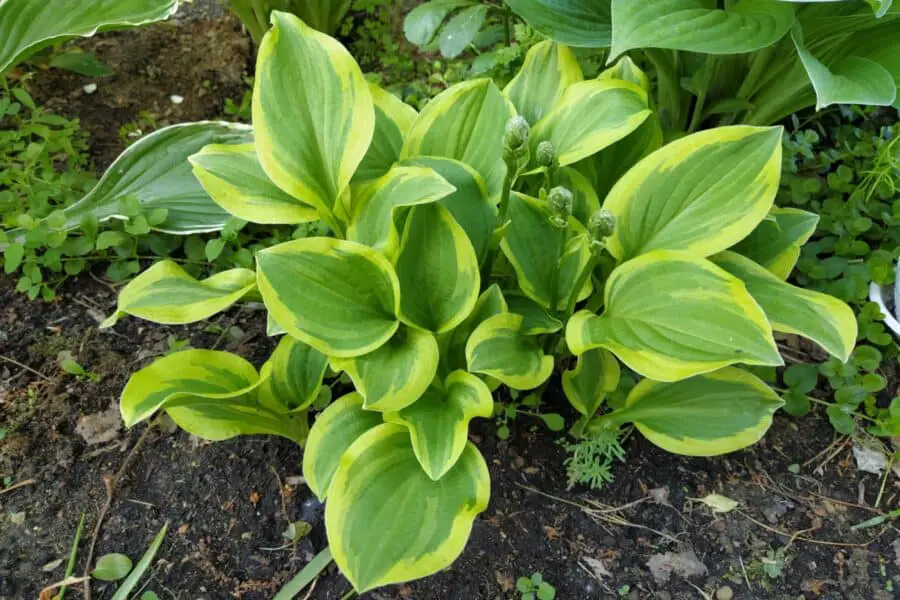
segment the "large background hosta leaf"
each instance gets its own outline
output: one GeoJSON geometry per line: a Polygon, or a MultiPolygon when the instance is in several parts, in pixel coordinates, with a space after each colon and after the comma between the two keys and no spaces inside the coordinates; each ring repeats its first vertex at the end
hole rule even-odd
{"type": "Polygon", "coordinates": [[[73,37],[90,36],[98,31],[142,25],[165,19],[175,13],[179,0],[75,0],[68,2],[48,0],[4,0],[0,5],[0,75],[32,53],[54,42],[73,37]]]}
{"type": "Polygon", "coordinates": [[[773,45],[789,31],[794,19],[794,8],[789,3],[776,0],[744,0],[732,3],[730,9],[717,9],[710,6],[716,4],[703,0],[658,0],[654,1],[612,0],[612,58],[632,48],[666,48],[713,54],[728,54],[749,52],[773,45]]]}
{"type": "Polygon", "coordinates": [[[229,214],[212,200],[194,176],[188,158],[210,144],[236,144],[249,142],[252,138],[251,128],[245,125],[221,122],[197,122],[170,126],[157,131],[141,139],[124,151],[109,168],[95,187],[83,198],[64,210],[67,230],[79,226],[84,217],[90,215],[101,221],[124,217],[120,202],[128,197],[136,198],[144,210],[167,209],[167,219],[156,228],[167,233],[183,234],[216,231],[222,228],[229,214]]]}
{"type": "Polygon", "coordinates": [[[421,467],[413,450],[408,430],[401,425],[385,424],[373,428],[356,440],[343,455],[328,492],[325,517],[329,542],[336,563],[358,592],[393,583],[408,581],[430,575],[450,565],[462,551],[468,539],[475,516],[487,507],[490,491],[490,479],[485,461],[474,445],[468,443],[455,465],[438,481],[432,480],[421,467]]]}
{"type": "Polygon", "coordinates": [[[571,46],[602,48],[610,46],[612,17],[609,0],[506,0],[506,4],[532,27],[552,39],[571,46]]]}

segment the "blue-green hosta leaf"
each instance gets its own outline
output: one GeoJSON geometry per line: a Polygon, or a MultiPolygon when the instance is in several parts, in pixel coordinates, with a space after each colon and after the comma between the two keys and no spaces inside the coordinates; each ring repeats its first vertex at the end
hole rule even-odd
{"type": "Polygon", "coordinates": [[[415,109],[384,89],[373,83],[368,83],[374,103],[375,113],[375,125],[371,143],[362,161],[353,176],[352,182],[358,182],[376,179],[386,174],[399,159],[404,139],[417,115],[415,109]]]}
{"type": "Polygon", "coordinates": [[[762,308],[775,331],[797,334],[810,339],[818,344],[830,354],[843,362],[847,361],[855,346],[857,335],[857,320],[852,310],[846,303],[825,294],[793,286],[783,281],[762,266],[739,254],[727,251],[710,258],[713,262],[744,282],[748,291],[762,308]]]}
{"type": "Polygon", "coordinates": [[[341,457],[354,441],[369,430],[383,423],[382,415],[377,412],[364,410],[362,397],[357,393],[350,393],[338,399],[321,412],[310,429],[303,457],[302,472],[310,490],[321,500],[325,499],[341,457]]]}
{"type": "Polygon", "coordinates": [[[166,19],[175,13],[178,7],[178,0],[93,0],[89,2],[35,2],[31,0],[4,0],[0,5],[0,76],[29,55],[53,43],[72,37],[89,37],[102,30],[140,26],[166,19]]]}
{"type": "Polygon", "coordinates": [[[409,165],[427,167],[435,171],[455,188],[454,192],[440,200],[440,204],[449,210],[455,220],[465,231],[477,255],[479,264],[482,264],[487,256],[497,222],[497,209],[490,201],[484,181],[478,173],[468,165],[453,159],[425,156],[406,159],[401,165],[409,165]]]}
{"type": "Polygon", "coordinates": [[[749,258],[768,269],[782,280],[786,280],[795,266],[800,254],[800,250],[816,230],[819,219],[817,214],[793,208],[785,208],[773,207],[769,212],[769,218],[764,219],[748,236],[730,249],[749,258]]]}
{"type": "Polygon", "coordinates": [[[557,332],[563,328],[563,322],[548,313],[545,308],[527,296],[516,294],[506,294],[506,300],[508,309],[504,311],[496,311],[514,313],[522,316],[524,320],[522,331],[523,335],[537,335],[557,332]]]}
{"type": "Polygon", "coordinates": [[[496,283],[489,286],[479,297],[473,309],[466,319],[456,328],[440,337],[441,359],[445,364],[445,372],[466,368],[466,344],[473,331],[484,321],[495,315],[508,312],[508,305],[498,285],[496,283]]]}
{"type": "Polygon", "coordinates": [[[615,234],[607,241],[609,250],[617,259],[624,260],[657,249],[688,251],[699,256],[707,256],[728,248],[748,235],[767,214],[772,205],[780,181],[782,148],[780,127],[765,128],[744,126],[730,126],[696,133],[672,142],[641,160],[622,177],[607,196],[604,206],[616,216],[615,234]]]}
{"type": "MultiPolygon", "coordinates": [[[[510,198],[508,212],[510,226],[501,244],[501,248],[516,272],[520,289],[528,296],[546,308],[551,308],[552,298],[556,299],[555,309],[565,309],[580,275],[590,260],[589,238],[584,234],[584,227],[573,217],[569,219],[569,227],[564,230],[557,229],[550,223],[551,211],[547,204],[515,192],[510,198]]],[[[579,298],[584,297],[590,290],[589,281],[579,293],[579,298]]]]}
{"type": "Polygon", "coordinates": [[[330,548],[340,570],[359,593],[378,587],[428,576],[450,565],[461,553],[470,534],[474,518],[487,507],[490,493],[490,478],[485,461],[474,445],[468,443],[454,467],[438,481],[433,481],[421,467],[413,449],[407,428],[394,424],[383,424],[362,435],[342,456],[328,492],[325,519],[330,548]]]}
{"type": "Polygon", "coordinates": [[[474,331],[466,344],[466,355],[469,371],[494,377],[513,389],[526,390],[538,387],[550,377],[554,365],[553,357],[544,354],[538,338],[523,334],[524,319],[521,315],[510,313],[502,313],[486,319],[474,331]]]}
{"type": "Polygon", "coordinates": [[[258,391],[259,401],[277,412],[298,412],[306,409],[315,401],[321,389],[328,362],[327,357],[307,344],[286,335],[280,342],[262,370],[263,381],[258,391]]]}
{"type": "Polygon", "coordinates": [[[246,221],[265,224],[295,224],[319,220],[318,210],[283,191],[270,180],[263,170],[256,153],[255,144],[237,145],[214,144],[204,147],[201,151],[189,157],[195,176],[212,199],[228,213],[246,221]]]}
{"type": "Polygon", "coordinates": [[[802,25],[798,22],[793,25],[792,38],[799,56],[816,93],[816,108],[820,109],[832,104],[857,104],[891,106],[897,98],[897,84],[891,72],[874,60],[852,55],[844,57],[827,66],[818,59],[807,49],[802,25]]]}
{"type": "Polygon", "coordinates": [[[228,308],[254,289],[256,276],[253,270],[238,268],[218,273],[200,282],[188,274],[178,264],[168,260],[163,260],[155,264],[128,283],[119,293],[117,311],[103,323],[101,327],[109,327],[115,324],[120,316],[130,315],[162,324],[185,324],[202,320],[228,308]]]}
{"type": "Polygon", "coordinates": [[[446,90],[430,101],[416,119],[406,137],[401,154],[402,159],[420,156],[438,156],[458,160],[474,168],[484,178],[490,197],[500,191],[505,173],[505,166],[502,159],[502,139],[507,121],[516,114],[514,108],[490,79],[479,79],[457,84],[446,90]]]}
{"type": "Polygon", "coordinates": [[[439,46],[441,54],[445,57],[454,58],[463,53],[473,41],[484,23],[489,6],[477,4],[466,8],[460,11],[449,20],[442,29],[439,38],[439,46]]]}
{"type": "Polygon", "coordinates": [[[562,385],[565,395],[572,405],[578,412],[587,417],[592,417],[601,406],[607,395],[615,391],[618,385],[620,374],[619,364],[614,355],[603,348],[596,348],[583,353],[578,358],[577,363],[574,369],[563,372],[562,377],[562,385]]]}
{"type": "Polygon", "coordinates": [[[511,101],[520,115],[533,125],[540,121],[554,106],[569,86],[583,80],[582,70],[573,52],[566,46],[550,41],[543,41],[534,46],[528,51],[522,68],[504,89],[504,93],[511,101]]]}
{"type": "Polygon", "coordinates": [[[451,373],[443,383],[436,382],[414,403],[398,412],[385,414],[385,420],[403,425],[409,429],[413,448],[419,463],[432,480],[438,481],[456,464],[466,447],[469,423],[474,417],[488,418],[492,416],[494,405],[490,390],[480,378],[461,370],[451,373]]]}
{"type": "Polygon", "coordinates": [[[410,210],[399,250],[394,265],[400,285],[400,318],[411,325],[437,333],[443,333],[452,330],[468,316],[478,299],[480,280],[477,257],[465,232],[453,218],[449,210],[438,204],[416,206],[410,210]]]}
{"type": "Polygon", "coordinates": [[[377,249],[389,256],[395,253],[399,244],[399,235],[396,225],[396,212],[402,208],[435,202],[454,192],[455,188],[437,173],[426,167],[396,166],[380,178],[357,185],[353,187],[350,222],[347,231],[347,239],[358,242],[377,249]]]}
{"type": "Polygon", "coordinates": [[[332,358],[331,362],[333,369],[345,371],[351,378],[356,389],[365,401],[364,407],[368,410],[385,411],[397,411],[418,400],[429,386],[436,375],[439,362],[439,347],[434,335],[428,331],[402,326],[393,337],[374,351],[357,357],[344,359],[332,358]]]}
{"type": "Polygon", "coordinates": [[[609,0],[506,0],[506,4],[532,27],[553,40],[575,47],[605,48],[610,46],[612,32],[612,18],[609,0]]]}
{"type": "Polygon", "coordinates": [[[661,383],[644,378],[629,394],[625,406],[602,419],[617,424],[632,422],[648,440],[669,452],[692,456],[715,456],[739,450],[758,442],[771,425],[774,412],[783,405],[783,401],[762,381],[747,371],[732,367],[728,367],[673,383],[661,383]]]}
{"type": "Polygon", "coordinates": [[[300,444],[304,442],[308,427],[305,414],[294,417],[271,411],[258,403],[256,393],[260,380],[255,368],[242,358],[226,352],[207,350],[187,350],[163,357],[132,375],[122,393],[120,407],[125,424],[129,427],[148,418],[159,409],[164,409],[180,427],[197,436],[216,441],[227,439],[244,434],[272,434],[288,438],[300,444]]]}
{"type": "Polygon", "coordinates": [[[545,117],[535,124],[531,133],[532,159],[536,160],[536,148],[544,140],[552,143],[561,166],[569,165],[596,153],[625,137],[632,132],[651,115],[646,91],[637,85],[626,81],[606,79],[597,79],[571,84],[565,91],[562,96],[545,117]]]}
{"type": "Polygon", "coordinates": [[[186,234],[221,230],[229,214],[212,200],[192,173],[188,158],[210,144],[237,144],[249,142],[253,131],[245,125],[220,122],[197,122],[166,127],[143,137],[124,151],[109,168],[94,188],[78,202],[64,209],[67,230],[78,227],[86,216],[96,217],[100,222],[114,218],[125,219],[121,203],[127,198],[136,198],[143,210],[166,209],[167,217],[156,229],[167,233],[186,234]]]}
{"type": "Polygon", "coordinates": [[[708,261],[688,253],[658,250],[625,262],[614,270],[605,285],[605,311],[600,317],[585,310],[575,314],[567,323],[566,338],[569,349],[577,355],[599,346],[610,350],[629,367],[643,376],[660,381],[675,381],[737,363],[776,366],[783,364],[765,314],[739,279],[708,261]]]}
{"type": "Polygon", "coordinates": [[[330,216],[341,212],[338,202],[369,147],[375,125],[375,111],[369,87],[354,59],[338,41],[311,28],[289,13],[274,11],[271,16],[273,27],[265,36],[258,52],[252,111],[257,152],[264,171],[277,186],[299,200],[316,207],[333,228],[335,219],[330,216]]]}
{"type": "Polygon", "coordinates": [[[788,3],[775,0],[744,0],[734,3],[727,9],[712,8],[706,0],[672,0],[652,2],[635,2],[631,0],[612,0],[612,38],[610,56],[614,58],[627,51],[636,48],[664,48],[711,54],[730,54],[750,52],[773,45],[789,31],[794,20],[794,8],[788,3]]]}
{"type": "Polygon", "coordinates": [[[355,242],[318,237],[297,240],[273,246],[257,253],[257,285],[268,310],[287,333],[331,357],[354,357],[373,351],[392,337],[399,326],[398,314],[400,295],[399,282],[391,264],[376,250],[355,242]]]}
{"type": "Polygon", "coordinates": [[[428,44],[434,37],[438,29],[450,11],[470,4],[470,0],[430,0],[415,7],[406,17],[404,23],[404,33],[407,39],[414,44],[420,46],[428,44]]]}

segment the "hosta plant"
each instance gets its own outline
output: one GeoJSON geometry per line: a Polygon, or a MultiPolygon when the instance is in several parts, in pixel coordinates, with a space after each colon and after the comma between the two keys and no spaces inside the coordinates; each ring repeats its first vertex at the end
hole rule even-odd
{"type": "Polygon", "coordinates": [[[274,353],[260,370],[226,351],[192,350],[169,355],[133,375],[121,397],[122,416],[130,427],[163,408],[183,429],[212,440],[257,433],[277,434],[305,445],[303,473],[312,491],[326,502],[325,521],[333,558],[358,591],[425,576],[449,565],[463,549],[476,516],[489,505],[490,484],[486,461],[467,435],[471,419],[492,415],[492,389],[540,390],[560,363],[565,393],[582,418],[575,431],[607,431],[632,422],[653,442],[676,453],[710,456],[743,448],[761,438],[782,402],[762,381],[737,365],[781,365],[772,330],[806,335],[843,360],[853,345],[856,324],[847,306],[827,296],[794,288],[783,281],[804,238],[771,206],[781,170],[780,128],[729,127],[690,136],[659,149],[658,126],[647,107],[646,77],[628,61],[586,82],[569,48],[546,41],[531,50],[518,76],[502,92],[488,79],[457,84],[433,99],[420,114],[366,80],[343,46],[288,14],[277,12],[259,50],[253,103],[253,141],[208,146],[189,158],[197,179],[220,207],[239,218],[260,223],[297,223],[322,219],[331,235],[294,240],[256,253],[256,270],[236,269],[197,281],[170,262],[157,263],[123,289],[109,325],[126,314],[168,324],[201,320],[240,301],[263,301],[271,332],[284,334],[274,353]],[[340,373],[356,388],[324,408],[310,429],[307,414],[327,379],[340,373]],[[616,388],[621,362],[643,377],[619,410],[601,410],[606,393],[616,388]],[[598,164],[606,174],[624,173],[601,202],[592,184],[598,164]],[[650,122],[647,136],[629,136],[650,122]]]}
{"type": "Polygon", "coordinates": [[[655,69],[658,85],[657,105],[668,129],[693,131],[704,123],[715,122],[769,125],[805,107],[847,103],[900,107],[897,90],[900,79],[900,7],[890,0],[836,0],[825,2],[794,0],[736,0],[716,3],[703,0],[675,0],[664,2],[639,2],[632,0],[505,0],[507,5],[538,30],[560,42],[580,46],[608,49],[611,61],[626,53],[647,60],[655,69]]]}

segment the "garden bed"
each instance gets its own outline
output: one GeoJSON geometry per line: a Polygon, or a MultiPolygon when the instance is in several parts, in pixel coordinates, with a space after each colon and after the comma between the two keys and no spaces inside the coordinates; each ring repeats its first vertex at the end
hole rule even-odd
{"type": "MultiPolygon", "coordinates": [[[[116,551],[137,559],[165,522],[170,527],[148,583],[163,598],[268,598],[326,546],[322,507],[300,478],[302,449],[283,439],[253,436],[212,444],[167,427],[121,431],[117,400],[128,376],[181,341],[196,347],[233,351],[259,366],[274,350],[263,312],[237,308],[192,327],[165,327],[126,317],[112,329],[100,331],[97,324],[115,309],[115,290],[97,272],[65,282],[55,303],[32,302],[16,291],[11,276],[0,277],[0,519],[0,599],[36,598],[43,587],[61,578],[79,519],[87,515],[80,563],[107,498],[105,479],[122,470],[98,539],[94,557],[116,551]],[[282,533],[297,520],[311,524],[310,534],[286,548],[282,533]],[[74,376],[59,369],[59,353],[66,351],[94,377],[74,376]]],[[[780,415],[763,441],[747,450],[714,459],[692,459],[666,453],[633,433],[626,442],[627,462],[615,464],[615,481],[597,492],[567,485],[561,434],[549,431],[539,420],[521,415],[510,423],[511,437],[500,441],[493,421],[475,420],[472,431],[491,471],[491,503],[477,520],[465,552],[451,568],[432,577],[363,594],[366,599],[415,598],[433,600],[517,598],[516,579],[538,572],[557,589],[557,598],[697,598],[701,592],[719,600],[763,598],[891,599],[900,587],[900,536],[895,526],[856,530],[850,528],[878,513],[872,506],[880,497],[880,509],[900,507],[899,480],[858,471],[849,437],[838,436],[822,413],[797,420],[780,415]],[[718,493],[739,503],[729,512],[716,513],[699,499],[718,493]]],[[[92,80],[52,70],[35,77],[32,88],[40,103],[82,123],[91,136],[92,160],[104,169],[123,149],[121,126],[140,122],[145,111],[158,125],[221,117],[225,98],[240,100],[250,55],[249,44],[236,21],[198,1],[193,16],[172,23],[106,35],[80,43],[116,71],[89,95],[83,88],[92,80]]],[[[343,599],[351,586],[332,564],[309,592],[310,599],[343,599]]],[[[575,418],[553,378],[547,400],[571,424],[575,418]]],[[[112,591],[95,584],[96,597],[109,598],[112,591]]]]}
{"type": "MultiPolygon", "coordinates": [[[[826,419],[816,415],[799,421],[779,417],[764,440],[749,450],[714,459],[689,459],[665,453],[634,434],[627,443],[628,462],[615,466],[616,481],[599,492],[567,488],[557,435],[523,416],[514,421],[509,441],[498,441],[493,423],[481,421],[474,428],[492,473],[491,506],[478,520],[464,553],[450,570],[417,582],[364,594],[364,598],[482,599],[516,597],[515,579],[539,572],[557,588],[558,598],[697,598],[697,587],[710,594],[726,584],[741,598],[890,598],[889,581],[900,584],[900,545],[894,529],[852,531],[849,527],[870,517],[881,478],[857,471],[848,443],[832,445],[835,435],[826,419]],[[697,562],[687,580],[674,573],[668,581],[655,580],[647,561],[669,553],[694,552],[697,562]],[[718,515],[696,500],[717,492],[741,503],[733,512],[718,515]],[[609,575],[604,575],[590,559],[601,561],[609,575]]],[[[78,432],[80,419],[113,408],[129,373],[167,350],[167,336],[190,340],[191,346],[233,350],[259,365],[273,348],[262,313],[231,311],[212,321],[224,328],[237,324],[245,334],[239,341],[194,327],[162,327],[127,318],[110,332],[97,331],[98,318],[113,308],[115,296],[107,286],[88,277],[68,283],[57,304],[31,303],[5,280],[0,285],[0,354],[35,371],[4,360],[0,368],[0,427],[8,431],[0,446],[0,473],[26,485],[0,495],[4,525],[0,530],[0,599],[34,598],[43,586],[61,578],[62,566],[46,572],[43,567],[67,556],[80,515],[86,512],[89,533],[106,498],[103,477],[115,473],[142,433],[143,426],[89,447],[78,432]],[[74,378],[58,369],[57,354],[68,349],[85,369],[102,377],[100,382],[74,378]]],[[[301,450],[290,442],[256,436],[210,445],[179,431],[152,431],[123,475],[98,541],[97,555],[117,551],[137,558],[165,521],[171,525],[150,585],[164,598],[268,598],[325,545],[321,506],[298,480],[301,450]],[[292,549],[266,550],[284,545],[282,531],[298,519],[311,523],[312,532],[292,549]]],[[[333,568],[320,580],[310,598],[339,599],[350,586],[333,568]]],[[[897,505],[900,488],[893,484],[884,492],[882,506],[897,505]]]]}

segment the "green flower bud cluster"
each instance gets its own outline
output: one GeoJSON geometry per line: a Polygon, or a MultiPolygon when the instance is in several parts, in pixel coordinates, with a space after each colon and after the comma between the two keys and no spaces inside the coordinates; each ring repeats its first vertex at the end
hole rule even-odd
{"type": "Polygon", "coordinates": [[[507,124],[503,138],[503,159],[511,173],[519,174],[527,166],[531,158],[529,137],[530,139],[530,127],[525,118],[517,116],[510,119],[507,124]]]}
{"type": "Polygon", "coordinates": [[[614,214],[607,209],[602,208],[592,214],[589,221],[588,229],[592,238],[591,245],[591,249],[596,255],[605,247],[605,240],[614,233],[616,222],[616,218],[614,214]]]}
{"type": "Polygon", "coordinates": [[[558,167],[558,161],[553,143],[549,141],[542,141],[538,146],[536,152],[536,158],[537,162],[540,166],[545,168],[554,169],[558,167]]]}
{"type": "Polygon", "coordinates": [[[553,211],[550,221],[553,226],[560,229],[565,229],[568,225],[569,218],[572,214],[574,202],[574,198],[571,192],[566,188],[562,186],[558,186],[551,189],[547,197],[549,205],[553,211]]]}

